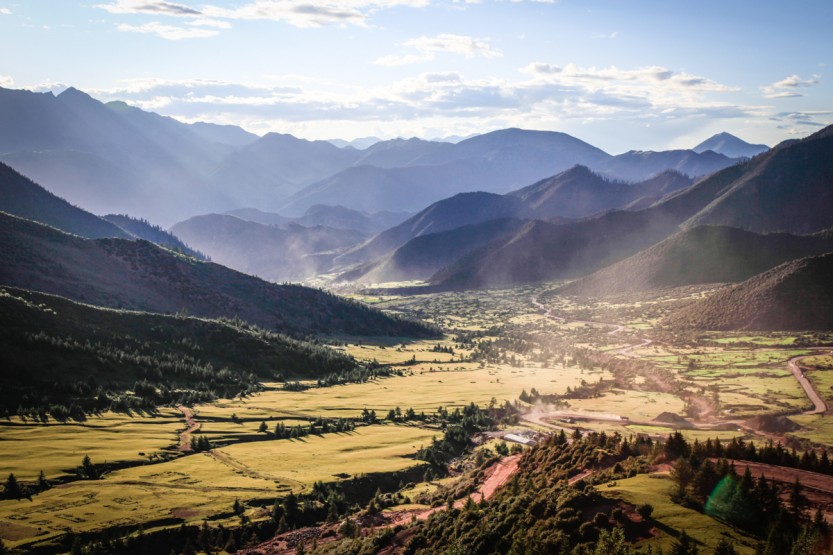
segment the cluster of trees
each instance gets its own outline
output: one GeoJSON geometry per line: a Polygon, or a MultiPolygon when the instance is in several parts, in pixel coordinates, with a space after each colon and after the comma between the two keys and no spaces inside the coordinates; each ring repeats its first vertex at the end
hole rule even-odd
{"type": "MultiPolygon", "coordinates": [[[[798,478],[788,489],[788,502],[782,501],[781,490],[775,481],[768,481],[764,475],[755,478],[747,467],[742,475],[738,474],[734,463],[724,457],[712,462],[708,453],[715,450],[714,443],[689,445],[680,434],[671,435],[666,445],[666,455],[677,458],[673,466],[672,477],[674,481],[673,500],[745,529],[763,539],[758,551],[763,555],[774,555],[784,553],[799,555],[814,553],[829,531],[820,509],[812,517],[807,511],[807,501],[798,478]]],[[[734,448],[743,451],[738,442],[734,442],[734,448]]],[[[721,447],[716,450],[726,451],[721,447]]]]}
{"type": "MultiPolygon", "coordinates": [[[[277,439],[295,439],[311,435],[319,435],[327,433],[336,433],[349,432],[355,430],[356,424],[354,420],[345,418],[327,418],[319,417],[311,420],[307,426],[299,425],[287,426],[282,422],[278,422],[275,427],[273,433],[277,439]]],[[[261,424],[260,431],[267,431],[265,422],[261,424]]]]}
{"type": "Polygon", "coordinates": [[[528,452],[521,460],[518,473],[489,502],[468,503],[461,509],[450,508],[434,516],[419,528],[406,548],[405,553],[415,555],[443,552],[465,552],[473,555],[507,553],[563,553],[616,555],[631,553],[624,540],[624,531],[635,525],[621,513],[599,509],[611,505],[586,479],[569,486],[567,480],[584,469],[599,465],[601,456],[605,466],[621,461],[617,470],[624,475],[637,471],[640,452],[653,453],[654,445],[648,440],[625,440],[619,435],[591,434],[585,437],[577,433],[572,439],[560,432],[528,452]]]}
{"type": "Polygon", "coordinates": [[[210,451],[213,447],[213,445],[207,436],[201,434],[197,436],[191,436],[190,444],[191,451],[196,453],[210,451]]]}
{"type": "Polygon", "coordinates": [[[370,364],[348,370],[343,370],[337,373],[331,373],[317,380],[318,387],[326,387],[346,384],[349,383],[364,383],[376,379],[398,375],[402,375],[402,372],[386,367],[380,365],[373,360],[370,364]]]}
{"type": "Polygon", "coordinates": [[[815,449],[808,449],[800,454],[794,449],[787,449],[779,442],[775,443],[771,439],[762,445],[757,445],[739,438],[732,438],[728,443],[724,444],[717,439],[708,439],[703,442],[696,440],[692,443],[688,443],[679,431],[671,434],[665,444],[665,451],[667,456],[672,459],[683,457],[693,457],[698,459],[715,458],[722,458],[764,463],[833,475],[833,464],[826,449],[821,450],[821,455],[815,449]]]}
{"type": "Polygon", "coordinates": [[[433,475],[444,475],[447,471],[447,465],[449,461],[458,456],[472,445],[471,437],[474,433],[495,428],[497,422],[505,418],[508,411],[512,411],[516,414],[517,409],[512,405],[508,403],[504,406],[492,406],[486,409],[482,409],[473,402],[461,409],[459,407],[450,412],[445,407],[439,407],[432,419],[439,422],[445,431],[442,439],[433,438],[432,444],[422,447],[417,453],[415,457],[431,464],[433,475]]]}

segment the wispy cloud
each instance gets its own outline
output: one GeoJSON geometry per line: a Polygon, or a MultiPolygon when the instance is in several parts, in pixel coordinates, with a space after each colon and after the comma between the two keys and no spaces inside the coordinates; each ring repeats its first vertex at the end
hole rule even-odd
{"type": "Polygon", "coordinates": [[[185,17],[199,16],[201,13],[198,9],[182,4],[162,1],[144,0],[117,0],[113,2],[101,4],[95,6],[114,14],[139,14],[162,15],[185,17]]]}
{"type": "Polygon", "coordinates": [[[290,76],[278,76],[268,82],[252,83],[194,80],[172,81],[153,79],[134,80],[114,89],[94,91],[95,96],[107,100],[118,99],[188,121],[203,120],[219,123],[234,123],[258,132],[277,130],[309,136],[329,136],[339,129],[363,129],[367,132],[395,136],[406,132],[426,136],[436,133],[470,133],[498,127],[516,127],[560,129],[614,121],[619,125],[678,125],[682,120],[768,118],[773,114],[768,107],[739,105],[723,99],[723,94],[737,89],[705,77],[654,66],[632,69],[583,67],[571,64],[562,67],[540,62],[528,65],[519,79],[491,78],[470,79],[459,72],[429,72],[373,87],[350,86],[322,81],[312,81],[290,76]]]}
{"type": "Polygon", "coordinates": [[[140,25],[118,24],[117,29],[123,32],[127,32],[147,34],[153,34],[164,39],[173,41],[185,39],[198,38],[204,38],[216,36],[220,32],[214,29],[208,29],[196,27],[189,28],[163,24],[158,22],[152,22],[140,25]]]}
{"type": "Polygon", "coordinates": [[[12,15],[12,11],[8,8],[2,7],[0,7],[0,15],[12,15]]]}
{"type": "Polygon", "coordinates": [[[797,75],[793,74],[785,78],[770,85],[761,87],[763,93],[766,98],[783,98],[798,97],[805,96],[798,90],[814,86],[819,83],[820,75],[815,75],[809,79],[803,79],[797,75]]]}
{"type": "MultiPolygon", "coordinates": [[[[427,6],[431,0],[255,0],[232,7],[209,4],[200,5],[199,8],[186,4],[154,0],[116,0],[95,6],[112,14],[133,15],[145,15],[193,18],[192,25],[201,25],[196,22],[215,21],[214,27],[223,29],[230,28],[230,21],[241,20],[265,20],[281,22],[300,28],[315,28],[327,26],[343,26],[351,25],[363,27],[369,26],[368,19],[376,11],[400,6],[421,7],[427,6]],[[226,21],[226,26],[218,25],[218,21],[226,21]]],[[[209,26],[203,22],[202,26],[209,26]]]]}
{"type": "Polygon", "coordinates": [[[407,40],[402,45],[418,50],[420,54],[411,54],[400,56],[392,55],[384,56],[374,61],[375,65],[392,66],[399,66],[429,61],[435,59],[438,53],[449,53],[471,58],[475,57],[496,58],[502,56],[502,51],[490,47],[490,39],[452,34],[441,34],[433,37],[423,36],[407,40]]]}
{"type": "Polygon", "coordinates": [[[596,33],[591,36],[591,38],[596,39],[616,39],[618,36],[618,31],[615,31],[607,34],[601,33],[596,33]]]}
{"type": "Polygon", "coordinates": [[[10,88],[14,85],[14,81],[12,77],[10,76],[4,75],[0,75],[0,87],[10,88]]]}

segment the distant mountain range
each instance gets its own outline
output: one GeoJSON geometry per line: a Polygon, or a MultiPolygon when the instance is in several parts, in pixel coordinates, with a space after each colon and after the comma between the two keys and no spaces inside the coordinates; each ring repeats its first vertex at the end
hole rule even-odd
{"type": "Polygon", "coordinates": [[[664,321],[666,325],[712,330],[833,330],[833,252],[825,255],[790,261],[729,288],[717,292],[705,299],[697,301],[686,307],[675,312],[664,321]]]}
{"type": "Polygon", "coordinates": [[[681,230],[705,224],[716,224],[747,229],[761,233],[780,231],[801,234],[816,232],[833,227],[833,188],[833,166],[828,162],[833,156],[833,127],[828,127],[805,139],[786,143],[745,163],[722,170],[647,208],[635,211],[615,211],[579,221],[559,225],[541,221],[530,222],[518,231],[495,240],[463,257],[435,274],[430,280],[434,290],[486,287],[550,279],[561,279],[582,276],[628,257],[681,230]]]}
{"type": "Polygon", "coordinates": [[[321,291],[294,285],[275,285],[215,264],[176,254],[143,240],[107,239],[85,239],[34,222],[0,212],[0,246],[4,263],[0,267],[0,284],[59,295],[81,302],[102,306],[171,314],[186,313],[197,316],[239,318],[262,327],[294,335],[327,334],[410,336],[430,336],[435,333],[421,324],[390,317],[359,303],[351,302],[321,291]]]}
{"type": "Polygon", "coordinates": [[[326,271],[330,266],[332,260],[339,252],[364,240],[367,236],[357,231],[320,226],[306,227],[293,223],[276,226],[247,221],[232,215],[209,214],[188,219],[173,226],[171,231],[198,249],[209,254],[212,260],[231,268],[272,281],[297,281],[326,271]]]}
{"type": "Polygon", "coordinates": [[[561,133],[507,129],[473,137],[456,144],[427,142],[416,140],[380,143],[369,148],[361,166],[357,165],[315,183],[289,197],[279,209],[280,213],[300,213],[313,204],[328,203],[366,211],[391,210],[418,210],[431,203],[460,192],[479,191],[505,193],[550,177],[577,165],[583,165],[611,179],[632,182],[644,181],[667,170],[674,170],[692,177],[706,175],[734,164],[738,160],[713,152],[697,153],[693,151],[633,152],[612,156],[571,136],[561,133]],[[379,157],[394,154],[397,161],[406,165],[394,167],[379,157]]]}
{"type": "Polygon", "coordinates": [[[334,263],[343,265],[359,263],[364,265],[346,273],[339,279],[364,282],[395,281],[406,279],[424,279],[453,261],[450,257],[454,254],[459,257],[510,231],[518,230],[524,222],[534,219],[543,219],[553,223],[564,223],[570,218],[579,218],[626,205],[635,201],[650,199],[650,205],[664,195],[691,185],[691,179],[670,170],[646,181],[632,185],[607,179],[582,166],[575,166],[567,171],[505,195],[490,193],[462,193],[435,203],[399,225],[377,235],[363,244],[337,257],[334,263]],[[442,242],[453,244],[453,248],[441,247],[442,242]],[[432,259],[431,252],[443,253],[432,259]],[[374,265],[365,263],[382,258],[374,265]],[[439,236],[430,239],[432,233],[439,236]]]}
{"type": "Polygon", "coordinates": [[[479,135],[455,143],[415,139],[367,140],[340,147],[329,141],[308,141],[274,132],[259,138],[237,127],[201,123],[187,124],[118,102],[104,104],[71,87],[58,95],[0,88],[0,160],[44,185],[47,189],[94,213],[125,213],[166,225],[200,214],[221,213],[249,206],[298,218],[314,205],[339,205],[366,213],[414,211],[459,192],[483,191],[504,193],[530,184],[581,164],[614,179],[640,181],[671,168],[689,176],[703,176],[738,161],[719,152],[743,147],[742,141],[717,140],[712,151],[629,152],[615,157],[564,133],[507,129],[479,135]]]}

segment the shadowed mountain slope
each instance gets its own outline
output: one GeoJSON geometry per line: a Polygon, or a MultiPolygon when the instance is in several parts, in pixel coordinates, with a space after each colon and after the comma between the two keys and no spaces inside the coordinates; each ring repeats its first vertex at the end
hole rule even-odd
{"type": "Polygon", "coordinates": [[[4,263],[0,268],[0,284],[30,289],[63,296],[75,300],[107,307],[124,308],[170,314],[185,311],[198,317],[238,317],[263,327],[297,335],[326,334],[427,336],[432,334],[424,325],[389,317],[376,310],[317,290],[292,285],[278,286],[219,265],[176,254],[142,240],[105,239],[87,240],[26,220],[0,213],[0,248],[4,263]]]}
{"type": "Polygon", "coordinates": [[[360,246],[349,251],[338,258],[337,262],[345,263],[369,261],[385,255],[403,245],[412,239],[419,236],[446,231],[466,225],[481,223],[490,220],[518,216],[523,210],[522,204],[518,199],[486,192],[460,193],[442,201],[433,204],[402,223],[379,234],[360,246]]]}
{"type": "Polygon", "coordinates": [[[782,233],[760,234],[723,226],[700,226],[679,233],[637,254],[558,289],[557,293],[597,296],[706,283],[738,282],[790,260],[833,251],[833,233],[828,232],[807,236],[798,236],[782,233]]]}
{"type": "Polygon", "coordinates": [[[134,218],[128,215],[119,215],[109,214],[101,218],[119,227],[129,233],[131,237],[145,240],[178,252],[204,260],[206,258],[204,254],[192,249],[181,240],[173,234],[163,229],[159,226],[152,224],[146,220],[134,218]]]}
{"type": "Polygon", "coordinates": [[[497,240],[467,255],[434,275],[430,280],[434,289],[473,288],[581,276],[621,260],[658,242],[676,232],[681,224],[690,227],[704,223],[713,223],[765,232],[785,230],[795,233],[811,233],[833,227],[833,212],[829,208],[833,203],[833,165],[828,163],[833,156],[833,126],[804,139],[783,145],[742,164],[720,171],[644,210],[630,212],[616,211],[561,226],[534,221],[512,235],[497,240]]]}
{"type": "Polygon", "coordinates": [[[508,194],[522,201],[525,208],[524,213],[529,218],[550,219],[555,217],[574,218],[582,218],[610,209],[620,207],[644,197],[658,197],[691,185],[691,179],[675,171],[667,171],[644,182],[631,185],[620,181],[613,181],[598,174],[583,166],[576,166],[571,169],[552,177],[508,194]]]}
{"type": "Polygon", "coordinates": [[[675,312],[665,320],[665,325],[714,330],[833,330],[833,289],[830,285],[833,281],[833,253],[790,261],[731,287],[718,291],[708,298],[694,303],[675,312]]]}
{"type": "Polygon", "coordinates": [[[831,227],[833,222],[833,174],[833,127],[828,127],[805,139],[780,146],[748,163],[744,175],[733,184],[731,188],[700,211],[685,224],[689,227],[702,224],[725,225],[742,228],[758,232],[783,231],[799,234],[810,233],[831,227]]]}
{"type": "Polygon", "coordinates": [[[39,185],[20,174],[7,165],[0,163],[0,210],[19,217],[40,222],[73,234],[89,238],[115,237],[128,239],[131,235],[119,227],[73,205],[49,192],[39,185]]]}
{"type": "Polygon", "coordinates": [[[459,227],[446,231],[418,236],[395,250],[392,254],[372,263],[367,264],[339,276],[338,281],[354,281],[362,283],[383,282],[426,279],[442,268],[469,252],[495,239],[517,230],[525,224],[526,220],[511,218],[501,218],[459,227]]]}

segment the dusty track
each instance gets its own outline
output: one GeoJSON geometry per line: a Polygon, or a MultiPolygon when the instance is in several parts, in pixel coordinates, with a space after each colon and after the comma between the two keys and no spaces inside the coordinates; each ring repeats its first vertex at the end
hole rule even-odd
{"type": "MultiPolygon", "coordinates": [[[[818,355],[805,355],[792,358],[788,363],[788,367],[801,386],[804,390],[806,395],[814,405],[813,409],[804,412],[804,414],[825,414],[828,410],[828,406],[824,400],[804,373],[804,369],[800,365],[800,361],[806,358],[818,355]]],[[[833,355],[833,350],[828,353],[833,355]]]]}
{"type": "MultiPolygon", "coordinates": [[[[296,543],[292,536],[299,536],[303,538],[317,538],[318,546],[335,541],[335,536],[321,537],[324,530],[331,529],[330,533],[337,528],[336,524],[325,527],[310,527],[279,535],[254,547],[236,552],[245,555],[290,555],[296,552],[296,543]]],[[[460,508],[464,506],[470,496],[476,503],[483,499],[489,499],[501,485],[505,484],[517,470],[521,455],[512,455],[501,459],[488,469],[486,478],[476,491],[465,498],[457,500],[454,504],[454,508],[460,508]]],[[[393,512],[383,516],[377,514],[375,523],[363,528],[367,530],[380,529],[399,525],[406,526],[415,520],[424,521],[432,514],[446,510],[446,505],[429,509],[393,512]]],[[[584,473],[571,479],[571,483],[585,477],[589,473],[584,473]]]]}
{"type": "Polygon", "coordinates": [[[185,420],[186,429],[180,433],[179,450],[184,453],[192,452],[190,442],[192,434],[200,429],[201,425],[196,419],[196,414],[194,410],[181,404],[178,408],[182,413],[185,420]]]}

